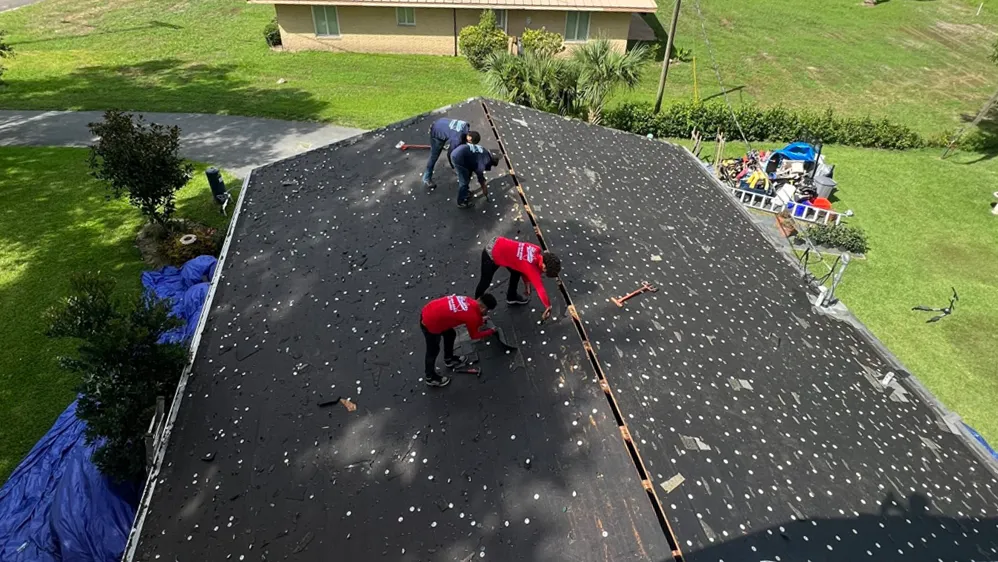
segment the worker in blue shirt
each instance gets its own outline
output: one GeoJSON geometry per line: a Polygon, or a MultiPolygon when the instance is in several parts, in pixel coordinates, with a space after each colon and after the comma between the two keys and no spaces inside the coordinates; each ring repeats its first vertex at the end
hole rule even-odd
{"type": "Polygon", "coordinates": [[[459,146],[466,143],[476,144],[480,143],[480,134],[475,131],[471,131],[468,123],[459,119],[439,118],[432,124],[430,131],[430,156],[422,180],[424,185],[429,189],[433,189],[437,186],[432,180],[435,164],[444,148],[445,144],[449,145],[448,154],[448,161],[453,168],[452,155],[453,151],[459,146]]]}
{"type": "Polygon", "coordinates": [[[488,151],[478,144],[463,144],[452,152],[452,162],[458,176],[459,189],[457,203],[459,208],[468,208],[472,207],[469,195],[469,186],[472,172],[476,174],[480,185],[484,192],[486,181],[483,172],[490,170],[499,163],[499,156],[494,152],[488,151]]]}

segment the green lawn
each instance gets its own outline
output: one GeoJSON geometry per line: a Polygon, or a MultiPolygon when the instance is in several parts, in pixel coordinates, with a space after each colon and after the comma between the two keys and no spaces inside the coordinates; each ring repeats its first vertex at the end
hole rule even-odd
{"type": "MultiPolygon", "coordinates": [[[[262,38],[262,28],[275,12],[271,6],[246,4],[244,0],[206,0],[162,3],[151,0],[46,0],[39,4],[0,15],[0,29],[7,29],[18,56],[10,62],[7,87],[0,88],[0,107],[7,109],[105,109],[112,106],[129,110],[210,112],[336,122],[347,126],[374,127],[483,93],[480,77],[464,60],[452,57],[270,52],[262,38]]],[[[988,6],[976,17],[977,0],[893,0],[869,9],[859,0],[825,0],[805,6],[788,4],[785,0],[701,0],[705,23],[726,87],[740,87],[730,99],[821,108],[828,106],[852,115],[888,116],[930,134],[957,127],[963,114],[974,114],[998,82],[998,70],[985,58],[998,26],[998,6],[988,6]]],[[[701,97],[713,96],[720,90],[703,40],[694,0],[684,3],[676,43],[696,53],[701,97]]],[[[693,91],[692,64],[674,64],[667,90],[667,100],[689,99],[693,91]]],[[[659,68],[650,66],[639,89],[616,100],[653,100],[659,68]]],[[[660,18],[667,22],[673,2],[660,0],[660,18]]]]}
{"type": "MultiPolygon", "coordinates": [[[[708,37],[726,88],[739,88],[728,95],[733,104],[748,101],[819,109],[829,106],[845,114],[885,116],[928,134],[960,127],[963,113],[972,118],[998,85],[998,69],[986,59],[998,28],[998,4],[988,1],[977,17],[978,0],[894,0],[866,8],[860,0],[825,0],[796,4],[785,0],[684,0],[676,36],[676,45],[691,49],[696,57],[698,83],[702,99],[720,92],[695,5],[699,2],[708,37]]],[[[687,100],[693,96],[692,64],[685,63],[671,67],[666,99],[687,100]]],[[[656,73],[646,73],[642,88],[628,97],[652,101],[658,78],[656,73]]],[[[667,28],[674,2],[659,0],[659,18],[667,28]]]]}
{"type": "MultiPolygon", "coordinates": [[[[940,149],[898,152],[831,146],[825,148],[826,159],[836,165],[835,177],[840,187],[833,206],[839,211],[854,210],[855,216],[846,221],[867,231],[871,249],[865,260],[852,260],[837,293],[851,310],[938,398],[994,443],[998,442],[998,419],[994,406],[998,391],[998,346],[994,345],[998,328],[998,217],[991,216],[989,204],[998,185],[998,160],[964,152],[940,161],[940,149]],[[950,287],[955,287],[961,297],[952,316],[934,324],[926,324],[927,314],[910,311],[912,306],[923,304],[939,308],[949,303],[950,287]]],[[[732,157],[744,153],[744,145],[729,143],[725,152],[732,157]]],[[[705,144],[702,155],[713,154],[713,144],[705,144]]],[[[753,148],[777,148],[760,144],[753,148]]]]}
{"type": "MultiPolygon", "coordinates": [[[[76,381],[58,368],[55,357],[72,351],[72,346],[46,338],[43,313],[67,293],[69,273],[89,269],[113,273],[121,290],[139,290],[141,272],[146,269],[133,242],[142,220],[138,212],[124,201],[105,201],[105,188],[87,176],[86,149],[66,148],[0,148],[0,225],[0,336],[4,349],[0,356],[0,479],[1,483],[73,398],[76,381]]],[[[217,227],[226,227],[226,219],[216,212],[200,165],[193,180],[178,195],[178,215],[217,227]]],[[[232,176],[225,179],[238,187],[232,176]]]]}

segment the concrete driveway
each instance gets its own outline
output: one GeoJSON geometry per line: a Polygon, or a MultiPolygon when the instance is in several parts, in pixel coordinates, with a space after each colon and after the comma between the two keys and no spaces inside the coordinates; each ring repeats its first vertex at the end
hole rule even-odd
{"type": "MultiPolygon", "coordinates": [[[[181,151],[184,157],[220,167],[239,177],[244,177],[252,168],[356,135],[363,130],[317,123],[203,114],[149,113],[143,115],[147,122],[179,126],[181,130],[181,151]]],[[[95,140],[88,130],[87,124],[102,120],[102,112],[40,111],[24,111],[0,110],[0,146],[54,146],[87,147],[95,140]]]]}

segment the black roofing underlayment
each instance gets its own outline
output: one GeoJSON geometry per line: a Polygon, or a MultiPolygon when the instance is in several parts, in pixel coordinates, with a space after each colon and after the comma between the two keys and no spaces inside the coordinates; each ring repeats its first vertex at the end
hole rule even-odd
{"type": "MultiPolygon", "coordinates": [[[[429,389],[420,382],[424,344],[418,328],[419,311],[427,298],[474,292],[483,245],[494,234],[536,241],[509,178],[497,170],[490,174],[491,204],[480,200],[473,211],[456,209],[456,178],[442,156],[436,170],[437,190],[427,194],[419,184],[427,152],[394,149],[396,142],[425,143],[434,115],[364,135],[356,142],[315,151],[254,171],[183,403],[137,551],[137,560],[464,561],[635,560],[657,562],[671,558],[667,541],[641,483],[570,319],[539,325],[540,305],[511,310],[503,301],[492,317],[521,348],[509,356],[490,345],[477,344],[484,376],[458,375],[446,389],[429,389]],[[358,405],[354,413],[339,404],[318,406],[343,396],[358,405]]],[[[488,148],[498,148],[479,101],[449,109],[447,115],[471,121],[488,148]]],[[[497,296],[504,295],[507,273],[496,275],[497,296]]],[[[557,285],[547,283],[557,304],[557,285]]]]}
{"type": "Polygon", "coordinates": [[[946,431],[933,411],[902,385],[879,383],[891,368],[850,326],[813,312],[800,277],[701,170],[697,161],[680,147],[507,104],[488,102],[489,109],[547,246],[561,256],[564,268],[561,278],[587,332],[687,561],[832,560],[998,560],[998,482],[958,436],[946,431]],[[622,309],[609,301],[637,289],[646,280],[659,289],[628,300],[622,309]]]}
{"type": "MultiPolygon", "coordinates": [[[[888,365],[848,326],[813,313],[794,271],[715,187],[682,148],[490,100],[488,108],[546,242],[564,260],[563,282],[617,400],[613,411],[556,283],[547,281],[556,314],[542,325],[536,296],[527,308],[511,309],[501,300],[492,317],[521,348],[507,355],[491,344],[460,344],[481,357],[484,376],[457,375],[449,388],[431,390],[420,383],[423,344],[417,313],[427,298],[474,291],[482,246],[495,234],[538,241],[505,164],[489,173],[491,199],[466,212],[455,208],[456,181],[443,156],[437,167],[438,190],[427,194],[419,184],[426,152],[395,150],[396,142],[425,143],[432,114],[254,170],[138,548],[136,560],[455,561],[672,561],[671,529],[686,561],[998,560],[998,485],[987,468],[904,385],[879,386],[888,365]],[[660,290],[630,299],[621,310],[610,302],[648,280],[660,290]],[[624,445],[616,414],[625,422],[641,457],[636,463],[624,445]],[[640,475],[645,468],[658,500],[645,491],[640,475]],[[353,413],[334,401],[341,396],[358,405],[353,413]],[[659,500],[669,523],[658,520],[659,500]]],[[[499,146],[479,100],[447,109],[446,115],[471,121],[490,150],[499,146]]],[[[507,275],[500,272],[493,292],[503,297],[507,275]]]]}

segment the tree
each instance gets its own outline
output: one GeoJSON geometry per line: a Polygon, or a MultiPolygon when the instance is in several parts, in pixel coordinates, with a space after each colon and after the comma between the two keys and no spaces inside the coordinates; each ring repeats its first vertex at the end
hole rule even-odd
{"type": "Polygon", "coordinates": [[[556,57],[551,54],[527,50],[524,56],[518,57],[505,53],[492,54],[486,65],[485,83],[492,95],[511,102],[546,111],[571,116],[586,116],[591,123],[600,124],[606,101],[615,90],[622,87],[633,88],[638,84],[647,52],[643,46],[623,54],[613,49],[609,40],[601,38],[591,41],[576,50],[571,58],[556,57]]]}
{"type": "Polygon", "coordinates": [[[507,50],[508,42],[508,37],[504,31],[498,27],[495,13],[490,8],[482,12],[479,23],[473,26],[468,26],[462,29],[459,34],[459,44],[462,53],[476,70],[483,70],[490,56],[496,53],[507,50]]]}
{"type": "Polygon", "coordinates": [[[180,325],[180,321],[169,316],[169,304],[141,295],[125,300],[114,296],[114,279],[95,273],[86,273],[71,276],[69,296],[48,313],[49,328],[46,334],[55,338],[72,338],[79,341],[75,357],[59,357],[61,367],[80,377],[77,417],[86,422],[85,436],[88,444],[98,443],[92,460],[102,473],[118,481],[133,481],[142,477],[145,470],[144,432],[154,411],[157,395],[171,399],[186,360],[186,351],[180,344],[157,344],[161,334],[180,325]]]}
{"type": "Polygon", "coordinates": [[[179,126],[168,127],[157,124],[146,124],[141,116],[134,118],[131,114],[115,110],[105,111],[103,122],[89,124],[89,130],[99,139],[91,148],[88,162],[93,176],[105,182],[116,198],[126,193],[131,204],[139,209],[149,222],[156,222],[169,230],[169,220],[175,209],[175,193],[192,177],[193,165],[185,161],[179,154],[179,126]]]}
{"type": "Polygon", "coordinates": [[[578,92],[581,102],[586,107],[589,123],[600,124],[606,101],[613,92],[621,87],[629,89],[636,87],[640,79],[642,70],[647,57],[647,48],[642,46],[623,53],[614,49],[607,38],[601,37],[580,46],[573,54],[573,59],[579,68],[578,92]]]}
{"type": "MultiPolygon", "coordinates": [[[[5,59],[13,58],[14,54],[13,47],[6,43],[4,39],[6,34],[6,30],[0,30],[0,63],[5,59]]],[[[2,77],[6,69],[1,63],[0,65],[0,82],[2,82],[2,77]]]]}
{"type": "Polygon", "coordinates": [[[578,97],[576,89],[578,81],[578,69],[570,60],[528,51],[521,58],[505,52],[495,54],[487,61],[485,78],[486,86],[492,95],[511,102],[541,110],[571,116],[579,116],[578,97]]]}
{"type": "Polygon", "coordinates": [[[540,29],[525,29],[521,37],[524,51],[529,52],[533,52],[542,55],[547,55],[552,56],[562,52],[565,49],[562,35],[554,32],[548,32],[544,26],[540,29]]]}

